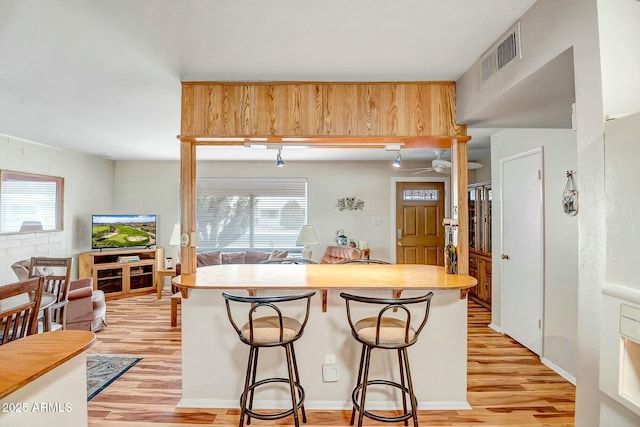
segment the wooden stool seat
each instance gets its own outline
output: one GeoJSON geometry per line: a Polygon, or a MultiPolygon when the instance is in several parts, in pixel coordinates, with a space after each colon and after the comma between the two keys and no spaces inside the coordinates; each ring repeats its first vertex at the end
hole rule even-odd
{"type": "Polygon", "coordinates": [[[177,313],[178,307],[181,303],[182,297],[180,292],[173,294],[171,298],[171,326],[173,327],[177,326],[177,313]]]}

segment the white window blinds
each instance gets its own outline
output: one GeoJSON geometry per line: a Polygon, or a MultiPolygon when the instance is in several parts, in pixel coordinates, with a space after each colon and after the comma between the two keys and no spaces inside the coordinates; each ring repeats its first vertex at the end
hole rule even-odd
{"type": "Polygon", "coordinates": [[[0,174],[0,234],[13,233],[62,230],[62,206],[63,178],[2,170],[0,174]]]}
{"type": "Polygon", "coordinates": [[[253,249],[267,249],[274,248],[296,250],[295,244],[299,230],[307,221],[307,184],[305,179],[264,179],[242,178],[200,178],[196,181],[196,228],[198,235],[198,251],[253,249]]]}

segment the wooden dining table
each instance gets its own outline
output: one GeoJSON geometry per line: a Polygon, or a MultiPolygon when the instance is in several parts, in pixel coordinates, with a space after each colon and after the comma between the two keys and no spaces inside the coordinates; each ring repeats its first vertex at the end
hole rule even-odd
{"type": "MultiPolygon", "coordinates": [[[[319,409],[349,408],[350,396],[357,375],[358,347],[351,335],[346,317],[344,300],[338,295],[343,291],[374,296],[414,296],[434,291],[429,319],[418,343],[411,347],[410,356],[418,362],[412,366],[414,378],[420,378],[415,386],[420,408],[470,409],[466,396],[467,354],[467,292],[478,282],[471,276],[446,274],[443,267],[423,265],[389,264],[225,264],[198,268],[195,274],[174,277],[171,282],[182,292],[182,399],[177,406],[192,408],[237,407],[244,375],[247,348],[238,339],[231,327],[221,293],[225,291],[258,295],[316,290],[321,298],[314,298],[308,323],[303,336],[295,349],[307,397],[304,404],[319,409]],[[334,356],[340,372],[338,382],[325,383],[319,374],[326,356],[334,356]]],[[[275,392],[260,397],[255,403],[275,408],[286,402],[275,392]]],[[[277,371],[283,365],[277,354],[261,354],[261,362],[277,371]]],[[[382,362],[372,363],[372,370],[388,371],[390,364],[382,362]]],[[[377,404],[383,408],[388,400],[381,396],[377,404]]]]}

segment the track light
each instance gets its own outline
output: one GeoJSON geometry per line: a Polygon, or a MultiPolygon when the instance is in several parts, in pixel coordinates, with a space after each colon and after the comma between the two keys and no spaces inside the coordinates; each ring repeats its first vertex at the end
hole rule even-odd
{"type": "Polygon", "coordinates": [[[285,164],[281,156],[281,149],[279,149],[278,152],[277,157],[277,161],[276,166],[279,167],[283,167],[285,164]]]}
{"type": "Polygon", "coordinates": [[[398,149],[398,153],[394,161],[393,162],[393,166],[399,168],[401,165],[401,155],[399,150],[398,149]]]}

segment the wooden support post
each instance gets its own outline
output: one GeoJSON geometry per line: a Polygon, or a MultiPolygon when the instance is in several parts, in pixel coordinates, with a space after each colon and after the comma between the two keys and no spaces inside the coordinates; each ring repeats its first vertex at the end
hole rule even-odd
{"type": "Polygon", "coordinates": [[[181,193],[180,208],[181,216],[181,235],[187,234],[190,240],[186,246],[181,245],[180,253],[181,265],[181,273],[184,275],[194,274],[196,270],[196,247],[191,238],[196,236],[195,223],[195,210],[196,202],[195,198],[196,178],[196,146],[194,142],[182,140],[181,143],[180,183],[181,193]]]}
{"type": "Polygon", "coordinates": [[[457,219],[458,224],[457,245],[457,262],[458,274],[463,274],[467,275],[469,272],[469,244],[468,240],[469,232],[468,201],[467,197],[468,177],[468,164],[467,143],[454,138],[452,142],[451,156],[452,158],[452,169],[451,173],[452,201],[453,206],[452,213],[452,218],[457,219]]]}

